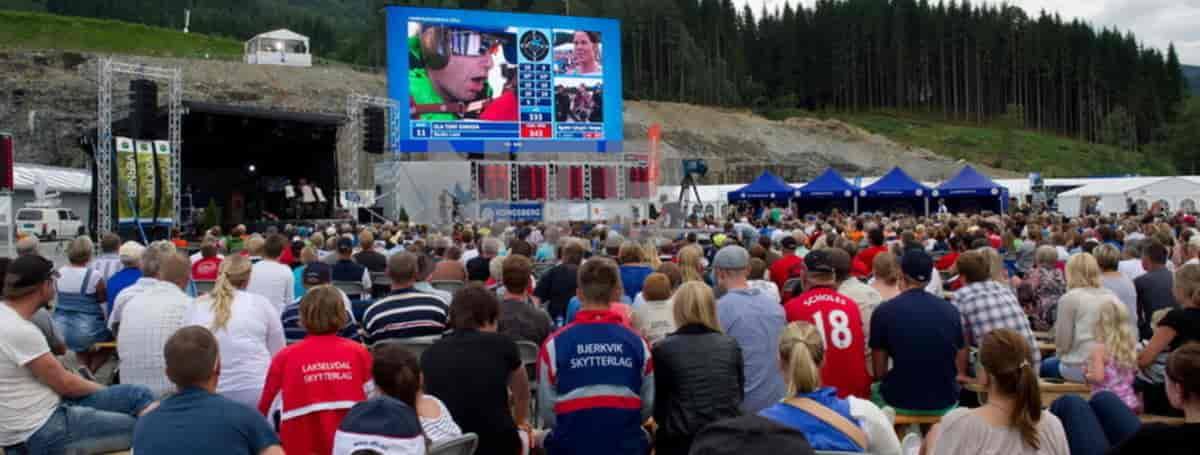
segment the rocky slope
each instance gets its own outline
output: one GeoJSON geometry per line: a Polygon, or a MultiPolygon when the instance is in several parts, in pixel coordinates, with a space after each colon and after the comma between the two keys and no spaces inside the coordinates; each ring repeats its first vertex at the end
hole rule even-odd
{"type": "MultiPolygon", "coordinates": [[[[625,106],[626,151],[636,155],[647,151],[646,130],[655,123],[663,126],[662,166],[665,185],[679,182],[679,158],[707,158],[711,171],[706,183],[736,183],[748,181],[766,168],[793,182],[812,178],[828,165],[852,175],[878,175],[899,164],[919,179],[943,179],[957,171],[962,164],[921,149],[916,150],[835,120],[793,119],[783,122],[772,121],[743,112],[672,103],[626,101],[625,106]]],[[[0,130],[14,133],[18,139],[17,161],[81,167],[88,161],[78,145],[81,134],[96,125],[97,89],[93,63],[97,56],[63,51],[0,51],[0,130]]],[[[364,73],[347,68],[322,66],[304,69],[251,65],[228,61],[170,59],[122,56],[121,61],[182,68],[184,76],[184,99],[281,110],[344,114],[346,98],[351,92],[383,96],[387,87],[384,75],[364,73]]],[[[121,118],[127,110],[127,79],[118,78],[114,83],[115,118],[121,118]]],[[[370,163],[363,160],[364,186],[371,183],[370,163]]],[[[160,101],[166,101],[166,87],[160,89],[160,101]]],[[[348,157],[343,143],[339,163],[348,157]]],[[[348,171],[341,166],[343,179],[348,171]]]]}

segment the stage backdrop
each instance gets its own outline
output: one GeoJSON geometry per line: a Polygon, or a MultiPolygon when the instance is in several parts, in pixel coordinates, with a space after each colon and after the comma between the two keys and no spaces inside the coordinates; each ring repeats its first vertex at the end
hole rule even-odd
{"type": "Polygon", "coordinates": [[[392,6],[387,8],[389,96],[408,108],[393,112],[390,148],[398,153],[449,152],[469,153],[556,152],[620,153],[623,139],[620,24],[616,20],[604,19],[392,6]]]}

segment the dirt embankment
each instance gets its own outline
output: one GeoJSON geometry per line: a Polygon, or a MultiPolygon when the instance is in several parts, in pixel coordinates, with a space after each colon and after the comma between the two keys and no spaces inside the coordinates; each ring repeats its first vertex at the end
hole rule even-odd
{"type": "MultiPolygon", "coordinates": [[[[663,125],[661,156],[664,184],[677,184],[681,158],[706,158],[712,170],[705,183],[739,183],[749,181],[766,168],[793,182],[810,179],[830,166],[850,175],[880,175],[899,164],[918,179],[943,179],[955,173],[963,164],[922,149],[913,149],[836,120],[796,118],[781,122],[755,116],[746,111],[710,108],[677,103],[627,101],[623,118],[627,153],[646,153],[646,130],[655,123],[663,125]]],[[[96,124],[97,86],[93,65],[96,55],[57,51],[0,51],[0,108],[0,130],[14,133],[18,138],[17,161],[83,167],[87,156],[80,152],[79,138],[96,124]]],[[[135,57],[120,57],[125,62],[182,68],[184,77],[183,99],[292,111],[344,114],[348,94],[386,95],[386,77],[339,67],[292,68],[243,64],[239,62],[135,57]]],[[[114,118],[119,119],[128,111],[128,77],[120,77],[113,84],[114,118]]],[[[363,160],[364,183],[369,185],[372,158],[363,160]]],[[[160,87],[160,104],[165,104],[167,87],[160,87]]],[[[345,150],[339,152],[339,162],[347,158],[345,150]]]]}

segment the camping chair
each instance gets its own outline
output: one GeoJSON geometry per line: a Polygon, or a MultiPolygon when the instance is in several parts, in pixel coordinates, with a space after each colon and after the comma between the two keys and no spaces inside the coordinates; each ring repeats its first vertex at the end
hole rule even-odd
{"type": "Polygon", "coordinates": [[[333,281],[333,286],[345,293],[350,299],[362,299],[370,296],[368,290],[364,288],[362,282],[358,281],[333,281]]]}
{"type": "Polygon", "coordinates": [[[384,344],[395,344],[400,345],[414,354],[419,361],[424,351],[437,342],[441,338],[440,334],[435,336],[389,339],[382,340],[374,344],[372,347],[378,346],[384,344]]]}
{"type": "Polygon", "coordinates": [[[478,444],[478,438],[476,434],[472,433],[467,433],[456,438],[433,445],[430,449],[429,455],[472,455],[475,451],[478,444]]]}
{"type": "Polygon", "coordinates": [[[392,282],[390,276],[385,272],[371,272],[370,276],[372,283],[372,297],[379,298],[387,294],[391,287],[392,282]]]}
{"type": "Polygon", "coordinates": [[[437,280],[431,282],[431,286],[436,289],[448,292],[453,295],[467,286],[464,282],[455,280],[437,280]]]}
{"type": "Polygon", "coordinates": [[[530,341],[523,340],[516,343],[518,348],[520,358],[530,378],[530,391],[531,395],[530,404],[530,425],[536,428],[538,426],[537,415],[536,370],[535,366],[536,364],[540,349],[538,345],[530,341]]]}

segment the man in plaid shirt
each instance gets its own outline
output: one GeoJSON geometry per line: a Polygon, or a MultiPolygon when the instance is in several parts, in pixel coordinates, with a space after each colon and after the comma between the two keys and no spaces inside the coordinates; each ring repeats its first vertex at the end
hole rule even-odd
{"type": "Polygon", "coordinates": [[[984,337],[993,330],[1006,328],[1016,331],[1025,337],[1031,348],[1032,358],[1032,365],[1039,365],[1041,360],[1037,341],[1030,326],[1028,318],[1024,312],[1015,294],[1007,284],[997,282],[991,279],[988,260],[978,250],[962,253],[955,264],[966,285],[954,293],[953,302],[959,309],[963,322],[963,328],[968,345],[977,347],[984,337]]]}

